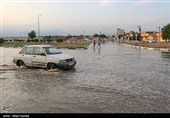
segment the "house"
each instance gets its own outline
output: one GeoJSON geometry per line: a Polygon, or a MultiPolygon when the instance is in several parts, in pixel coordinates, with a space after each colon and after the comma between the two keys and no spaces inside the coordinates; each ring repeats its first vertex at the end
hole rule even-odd
{"type": "Polygon", "coordinates": [[[142,32],[141,35],[141,40],[144,41],[148,41],[149,39],[153,39],[157,41],[158,42],[164,42],[164,40],[162,38],[162,33],[152,31],[148,31],[146,32],[142,32]]]}
{"type": "Polygon", "coordinates": [[[125,31],[122,29],[118,28],[116,32],[116,33],[118,36],[123,35],[125,35],[125,31]]]}
{"type": "Polygon", "coordinates": [[[129,31],[131,32],[125,33],[125,39],[130,40],[135,40],[134,37],[135,32],[133,31],[129,31]]]}
{"type": "Polygon", "coordinates": [[[117,28],[115,37],[114,41],[119,41],[123,39],[124,39],[125,33],[126,32],[122,29],[120,28],[117,28]]]}

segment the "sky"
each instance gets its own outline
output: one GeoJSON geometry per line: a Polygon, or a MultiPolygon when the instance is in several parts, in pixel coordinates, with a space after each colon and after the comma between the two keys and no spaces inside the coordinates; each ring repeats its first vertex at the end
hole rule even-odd
{"type": "Polygon", "coordinates": [[[159,31],[158,27],[160,26],[161,28],[170,23],[170,0],[0,0],[0,27],[1,32],[0,37],[4,37],[9,36],[9,37],[16,36],[27,36],[28,32],[34,30],[38,35],[38,21],[39,23],[40,36],[57,35],[91,35],[96,34],[103,33],[107,35],[112,35],[116,33],[116,29],[120,28],[125,30],[125,32],[134,31],[138,31],[138,26],[141,26],[142,31],[159,31]]]}

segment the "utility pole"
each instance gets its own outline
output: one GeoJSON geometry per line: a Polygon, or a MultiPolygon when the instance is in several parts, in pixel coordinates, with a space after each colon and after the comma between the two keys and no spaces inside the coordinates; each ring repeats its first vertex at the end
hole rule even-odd
{"type": "Polygon", "coordinates": [[[158,27],[159,31],[159,43],[160,41],[160,26],[158,27]]]}
{"type": "Polygon", "coordinates": [[[39,13],[38,18],[38,38],[40,43],[40,29],[39,20],[39,16],[41,16],[39,13]]]}
{"type": "Polygon", "coordinates": [[[84,39],[86,37],[85,34],[85,28],[84,31],[84,39]]]}
{"type": "Polygon", "coordinates": [[[139,40],[141,40],[141,26],[140,25],[138,26],[139,32],[139,40]]]}

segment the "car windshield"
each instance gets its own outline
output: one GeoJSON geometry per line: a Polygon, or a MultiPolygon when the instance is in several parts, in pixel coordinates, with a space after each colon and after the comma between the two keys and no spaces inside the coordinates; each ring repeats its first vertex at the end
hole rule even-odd
{"type": "Polygon", "coordinates": [[[46,54],[51,55],[56,54],[60,54],[63,53],[56,48],[52,47],[43,47],[43,48],[46,53],[46,54]]]}

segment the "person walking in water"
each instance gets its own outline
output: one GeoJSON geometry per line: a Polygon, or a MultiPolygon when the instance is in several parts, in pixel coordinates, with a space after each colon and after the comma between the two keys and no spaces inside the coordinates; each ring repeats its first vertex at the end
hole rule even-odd
{"type": "Polygon", "coordinates": [[[98,46],[96,47],[100,48],[101,44],[100,37],[98,40],[98,46]]]}
{"type": "Polygon", "coordinates": [[[95,48],[96,43],[96,39],[94,39],[93,42],[93,48],[95,48]]]}

